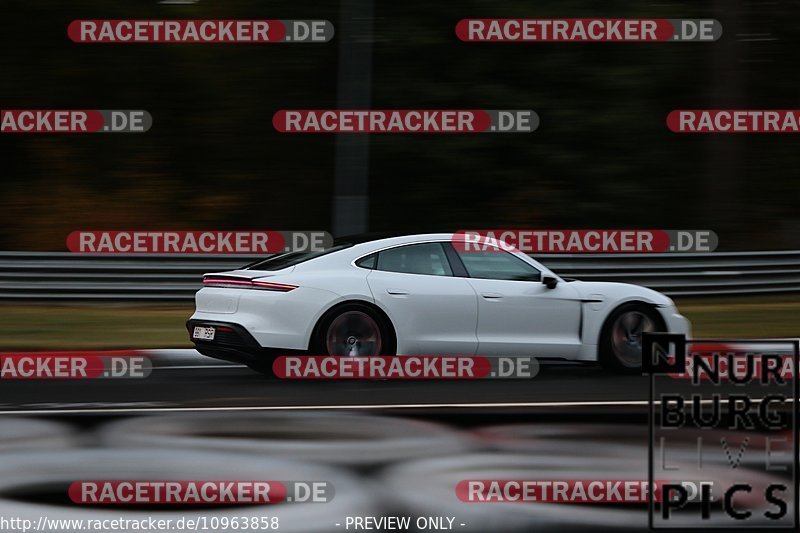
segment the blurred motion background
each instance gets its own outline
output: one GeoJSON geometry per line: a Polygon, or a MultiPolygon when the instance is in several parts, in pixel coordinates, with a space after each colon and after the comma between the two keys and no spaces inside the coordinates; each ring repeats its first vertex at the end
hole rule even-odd
{"type": "Polygon", "coordinates": [[[732,0],[656,3],[616,0],[597,4],[585,0],[529,2],[388,2],[202,1],[189,5],[162,5],[153,0],[116,3],[98,0],[46,1],[4,0],[0,28],[0,101],[4,108],[148,109],[154,117],[154,128],[142,135],[8,135],[1,138],[0,250],[65,250],[65,236],[74,229],[332,229],[337,151],[334,135],[280,135],[273,130],[270,117],[279,109],[335,108],[351,96],[339,91],[368,92],[371,108],[444,108],[535,109],[541,117],[540,130],[528,135],[373,135],[369,140],[367,229],[410,231],[493,227],[574,228],[629,227],[714,229],[720,237],[720,250],[792,249],[800,247],[800,217],[797,213],[799,152],[793,135],[680,135],[669,132],[664,121],[669,110],[691,108],[797,108],[797,3],[732,0]],[[67,40],[67,23],[79,18],[258,18],[329,19],[338,31],[331,43],[310,45],[77,44],[67,40]],[[561,43],[496,44],[459,42],[454,33],[455,22],[464,17],[717,17],[725,31],[717,43],[561,43]],[[356,43],[351,55],[338,49],[348,38],[356,43]],[[342,71],[350,78],[340,85],[342,71]]]}
{"type": "MultiPolygon", "coordinates": [[[[613,0],[598,4],[583,0],[527,2],[521,0],[448,2],[349,0],[318,2],[235,0],[174,5],[142,0],[119,3],[96,0],[4,0],[0,20],[0,105],[7,109],[147,109],[155,120],[147,134],[45,135],[0,136],[0,250],[64,251],[66,235],[77,229],[285,229],[403,231],[443,231],[470,228],[618,228],[712,229],[720,236],[719,251],[800,249],[800,216],[797,211],[800,153],[793,135],[677,135],[667,130],[665,118],[672,109],[715,108],[797,108],[798,3],[761,0],[714,0],[659,3],[613,0]],[[533,134],[483,135],[282,135],[273,130],[270,118],[279,109],[335,108],[355,102],[371,108],[535,109],[542,120],[533,134]],[[463,43],[455,37],[455,22],[466,17],[535,17],[718,18],[725,33],[716,43],[463,43]],[[67,24],[78,19],[221,18],[328,19],[336,26],[336,37],[327,44],[76,44],[67,39],[67,24]],[[356,214],[340,198],[359,196],[356,214]]],[[[168,347],[189,345],[183,325],[192,305],[142,309],[119,304],[61,307],[17,300],[0,306],[0,331],[6,348],[168,347]]],[[[800,311],[796,297],[790,295],[678,302],[701,336],[793,336],[800,311]]]]}

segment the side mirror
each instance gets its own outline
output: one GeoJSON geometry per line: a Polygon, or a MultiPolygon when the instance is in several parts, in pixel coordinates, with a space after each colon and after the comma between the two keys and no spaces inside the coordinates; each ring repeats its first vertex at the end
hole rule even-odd
{"type": "Polygon", "coordinates": [[[542,283],[549,289],[553,289],[557,286],[558,282],[557,278],[549,276],[546,276],[542,278],[542,283]]]}

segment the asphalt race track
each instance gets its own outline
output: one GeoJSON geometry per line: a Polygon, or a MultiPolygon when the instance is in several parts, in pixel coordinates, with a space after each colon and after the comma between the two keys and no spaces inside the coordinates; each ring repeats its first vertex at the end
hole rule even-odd
{"type": "MultiPolygon", "coordinates": [[[[264,376],[245,367],[207,358],[192,350],[156,350],[148,354],[154,367],[149,377],[141,379],[90,379],[4,380],[0,400],[0,414],[21,412],[35,414],[70,412],[109,412],[131,413],[145,411],[240,409],[266,410],[341,409],[375,410],[386,409],[479,409],[483,408],[518,409],[528,412],[553,413],[646,413],[649,400],[649,377],[612,374],[595,365],[566,362],[543,362],[534,379],[431,380],[281,380],[264,376]]],[[[690,384],[688,380],[673,383],[680,390],[689,391],[690,384]]]]}
{"type": "Polygon", "coordinates": [[[152,375],[144,379],[52,380],[4,380],[0,400],[0,411],[100,410],[111,409],[138,410],[189,408],[335,408],[352,406],[361,408],[412,407],[464,407],[490,404],[499,407],[520,407],[528,409],[627,407],[645,408],[648,397],[648,379],[642,376],[621,376],[608,373],[597,366],[571,363],[543,363],[539,373],[533,380],[418,380],[406,381],[384,380],[291,381],[268,378],[243,366],[228,364],[201,356],[192,350],[163,350],[154,358],[152,375]]]}

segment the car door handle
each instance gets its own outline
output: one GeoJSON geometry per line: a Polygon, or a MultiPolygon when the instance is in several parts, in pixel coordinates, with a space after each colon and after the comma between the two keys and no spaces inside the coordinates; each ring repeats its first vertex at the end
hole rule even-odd
{"type": "Polygon", "coordinates": [[[486,299],[500,299],[504,296],[503,295],[499,293],[487,292],[489,293],[481,293],[481,296],[486,299]]]}
{"type": "Polygon", "coordinates": [[[408,295],[411,293],[407,290],[403,289],[391,288],[387,288],[386,290],[388,294],[393,295],[408,295]]]}

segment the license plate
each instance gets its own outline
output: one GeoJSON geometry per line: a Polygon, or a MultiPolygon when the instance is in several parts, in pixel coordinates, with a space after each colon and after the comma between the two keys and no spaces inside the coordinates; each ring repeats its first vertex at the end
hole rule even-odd
{"type": "Polygon", "coordinates": [[[193,333],[192,337],[195,339],[209,340],[213,340],[215,335],[215,327],[195,327],[193,333]]]}

